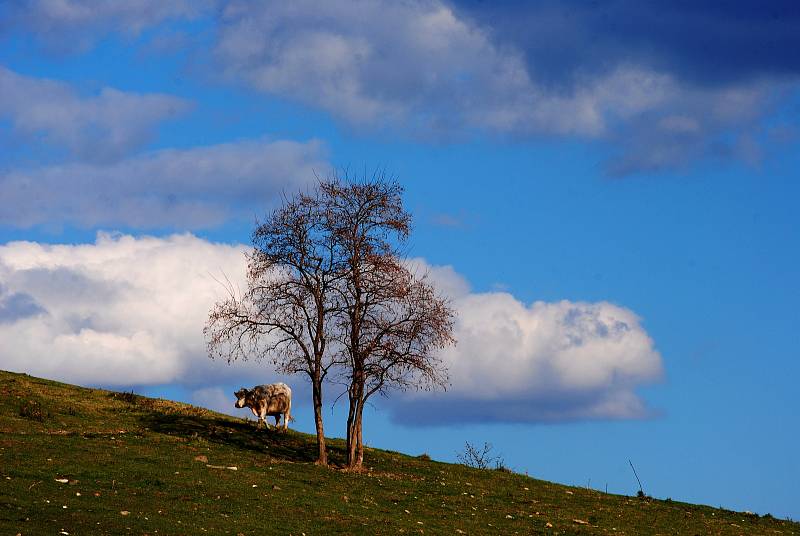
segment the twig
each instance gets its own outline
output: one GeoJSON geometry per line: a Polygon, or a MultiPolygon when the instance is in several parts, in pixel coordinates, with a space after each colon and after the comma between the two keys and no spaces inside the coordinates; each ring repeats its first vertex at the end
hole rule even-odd
{"type": "Polygon", "coordinates": [[[639,485],[639,491],[640,491],[643,496],[644,494],[641,482],[632,463],[630,459],[629,458],[629,463],[633,471],[639,485]]]}

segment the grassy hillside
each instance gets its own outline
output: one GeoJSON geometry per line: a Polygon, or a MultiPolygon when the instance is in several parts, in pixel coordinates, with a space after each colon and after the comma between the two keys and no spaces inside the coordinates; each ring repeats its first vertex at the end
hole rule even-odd
{"type": "MultiPolygon", "coordinates": [[[[800,534],[800,524],[764,517],[668,501],[646,500],[559,485],[501,471],[483,471],[420,459],[388,451],[367,449],[368,473],[354,474],[314,466],[314,437],[294,432],[257,431],[252,423],[183,404],[106,391],[87,389],[0,371],[0,533],[29,535],[52,534],[181,534],[282,535],[343,534],[718,534],[800,534]]],[[[336,464],[343,461],[343,442],[333,439],[331,457],[336,464]]]]}

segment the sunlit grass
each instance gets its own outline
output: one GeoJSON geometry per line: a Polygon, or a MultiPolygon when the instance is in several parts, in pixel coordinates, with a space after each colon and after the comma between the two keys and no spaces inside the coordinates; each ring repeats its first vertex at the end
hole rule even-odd
{"type": "MultiPolygon", "coordinates": [[[[647,500],[558,485],[503,471],[474,469],[368,448],[365,473],[353,473],[313,465],[316,447],[313,436],[294,432],[256,430],[253,423],[183,404],[122,393],[82,388],[0,371],[0,531],[4,534],[295,534],[711,534],[800,534],[800,525],[786,521],[669,501],[647,500]]],[[[344,442],[330,440],[333,465],[344,465],[344,442]]],[[[426,448],[421,434],[420,449],[426,448]]]]}

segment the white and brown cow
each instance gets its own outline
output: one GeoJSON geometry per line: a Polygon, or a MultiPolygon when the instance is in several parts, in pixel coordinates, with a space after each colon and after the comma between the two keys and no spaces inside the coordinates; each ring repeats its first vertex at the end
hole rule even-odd
{"type": "Polygon", "coordinates": [[[274,416],[276,428],[283,414],[283,430],[287,429],[290,418],[291,404],[291,388],[284,383],[280,382],[273,384],[256,386],[252,389],[247,389],[243,387],[238,391],[234,393],[237,399],[235,407],[240,408],[249,407],[258,418],[258,427],[263,422],[269,430],[269,425],[264,418],[268,416],[274,416]]]}

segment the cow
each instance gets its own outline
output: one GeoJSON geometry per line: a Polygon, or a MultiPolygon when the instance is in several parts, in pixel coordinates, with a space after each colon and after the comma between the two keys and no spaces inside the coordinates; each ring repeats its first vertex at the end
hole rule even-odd
{"type": "Polygon", "coordinates": [[[275,426],[277,428],[282,414],[284,419],[283,429],[286,430],[290,419],[291,401],[291,388],[284,383],[280,382],[273,384],[256,386],[249,390],[243,387],[238,391],[234,393],[237,399],[234,407],[239,408],[249,407],[258,418],[257,428],[263,422],[268,430],[270,427],[265,418],[273,415],[275,419],[275,426]]]}

